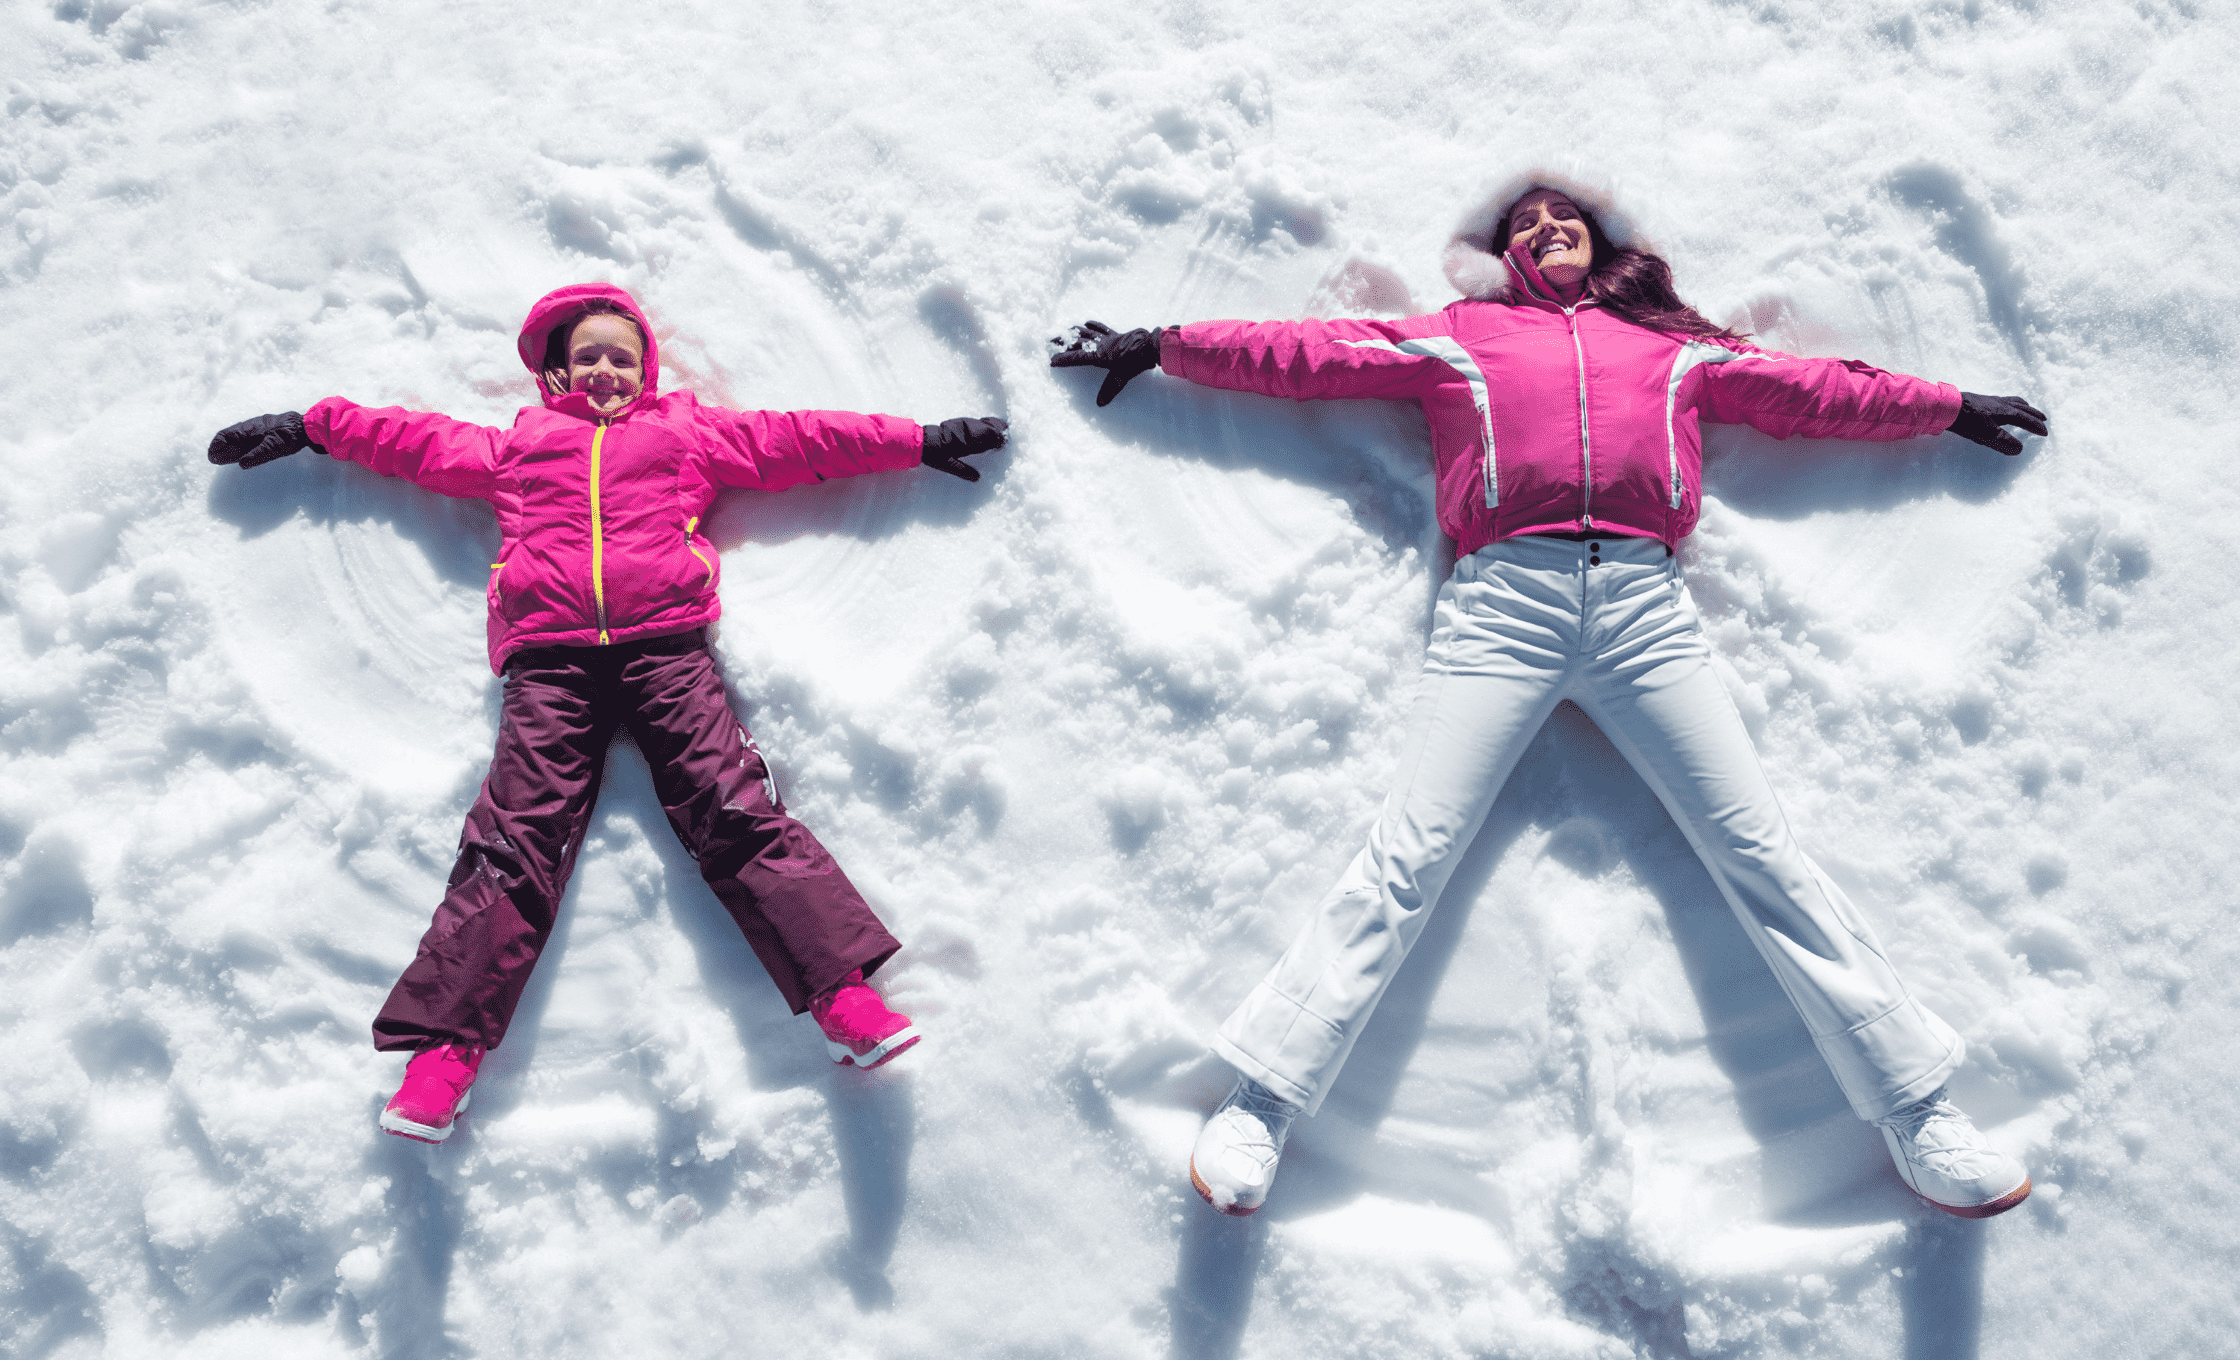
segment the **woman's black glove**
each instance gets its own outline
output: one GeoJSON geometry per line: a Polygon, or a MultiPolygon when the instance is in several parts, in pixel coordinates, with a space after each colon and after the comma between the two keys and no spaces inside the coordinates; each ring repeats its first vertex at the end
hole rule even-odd
{"type": "Polygon", "coordinates": [[[1063,346],[1050,360],[1052,367],[1092,366],[1108,370],[1095,401],[1099,408],[1109,404],[1131,379],[1158,366],[1160,330],[1142,328],[1119,333],[1100,322],[1092,321],[1074,328],[1070,341],[1065,337],[1053,337],[1052,343],[1063,346]]]}
{"type": "Polygon", "coordinates": [[[237,464],[246,470],[295,453],[307,447],[316,448],[307,435],[302,414],[297,411],[256,417],[230,426],[213,437],[208,450],[209,460],[214,464],[237,464]]]}
{"type": "Polygon", "coordinates": [[[956,418],[923,427],[923,464],[970,482],[978,482],[980,471],[961,460],[965,457],[1000,449],[1006,442],[1007,422],[999,418],[956,418]]]}
{"type": "Polygon", "coordinates": [[[2045,414],[2018,397],[1995,397],[1963,392],[1961,410],[1948,428],[1952,433],[2010,456],[2022,452],[2022,441],[2001,427],[2011,425],[2041,437],[2049,433],[2045,414]]]}

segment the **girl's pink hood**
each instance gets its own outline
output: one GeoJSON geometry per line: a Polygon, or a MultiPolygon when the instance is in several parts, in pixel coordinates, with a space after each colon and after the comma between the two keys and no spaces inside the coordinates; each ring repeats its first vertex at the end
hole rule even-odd
{"type": "Polygon", "coordinates": [[[618,418],[653,402],[659,386],[658,344],[651,324],[633,297],[627,291],[601,282],[565,286],[546,295],[532,307],[518,337],[517,348],[523,363],[538,380],[538,388],[545,408],[588,420],[596,419],[587,398],[574,392],[557,397],[546,390],[541,379],[543,360],[551,333],[586,303],[598,298],[621,305],[637,323],[647,343],[643,360],[643,387],[631,406],[616,414],[618,418]]]}

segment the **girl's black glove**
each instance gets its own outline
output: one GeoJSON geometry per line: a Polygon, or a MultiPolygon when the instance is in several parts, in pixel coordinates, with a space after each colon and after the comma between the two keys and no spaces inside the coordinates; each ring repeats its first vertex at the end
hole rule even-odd
{"type": "Polygon", "coordinates": [[[995,450],[1006,445],[1007,422],[999,418],[956,418],[923,427],[923,464],[970,482],[978,482],[980,471],[961,460],[965,457],[995,450]]]}
{"type": "Polygon", "coordinates": [[[1995,397],[1963,392],[1961,410],[1949,428],[1952,433],[2010,456],[2022,452],[2022,441],[2001,427],[2011,425],[2041,437],[2049,433],[2045,414],[2018,397],[1995,397]]]}
{"type": "Polygon", "coordinates": [[[1158,366],[1160,330],[1142,328],[1120,333],[1100,322],[1092,321],[1074,328],[1070,339],[1054,336],[1051,343],[1063,346],[1050,360],[1052,367],[1094,366],[1108,370],[1095,401],[1099,408],[1109,404],[1131,379],[1158,366]]]}
{"type": "Polygon", "coordinates": [[[208,450],[209,460],[214,464],[237,464],[246,470],[314,446],[306,433],[302,414],[296,411],[256,417],[230,426],[213,437],[208,450]]]}

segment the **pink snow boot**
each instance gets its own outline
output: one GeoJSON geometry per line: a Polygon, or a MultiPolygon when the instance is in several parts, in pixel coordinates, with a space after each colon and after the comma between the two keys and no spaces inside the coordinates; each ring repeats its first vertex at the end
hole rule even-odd
{"type": "Polygon", "coordinates": [[[485,1049],[480,1045],[443,1044],[417,1052],[407,1065],[404,1081],[379,1118],[380,1127],[387,1132],[426,1143],[442,1143],[454,1130],[456,1116],[466,1108],[485,1049]]]}
{"type": "Polygon", "coordinates": [[[838,1064],[868,1069],[883,1064],[919,1042],[922,1036],[907,1017],[891,1011],[877,992],[865,984],[860,970],[853,972],[834,989],[811,999],[809,1009],[825,1036],[830,1054],[838,1064]]]}

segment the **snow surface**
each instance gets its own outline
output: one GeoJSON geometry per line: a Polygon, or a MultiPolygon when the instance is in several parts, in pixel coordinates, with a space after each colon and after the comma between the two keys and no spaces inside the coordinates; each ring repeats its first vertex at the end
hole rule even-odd
{"type": "Polygon", "coordinates": [[[536,6],[69,0],[7,5],[0,612],[0,1350],[11,1356],[2202,1356],[2239,1354],[2235,883],[2235,308],[2239,19],[2229,2],[1278,3],[536,6]],[[1718,435],[1690,570],[1733,688],[1805,841],[1878,922],[1913,985],[1973,1043],[1955,1094],[2038,1178],[2024,1210],[1968,1225],[1911,1202],[1654,798],[1576,710],[1561,710],[1531,750],[1322,1117],[1300,1130],[1268,1210],[1244,1223],[1206,1213],[1182,1176],[1189,1138],[1228,1080],[1202,1044],[1360,840],[1397,746],[1444,546],[1433,524],[1421,419],[1399,404],[1300,406],[1144,379],[1100,413],[1092,375],[1048,371],[1042,341],[1067,322],[1400,313],[1444,304],[1437,248],[1486,178],[1544,153],[1617,177],[1699,305],[1768,339],[2039,401],[2058,433],[2012,461],[1948,438],[1886,448],[1718,435]],[[912,472],[724,501],[725,661],[782,787],[909,944],[883,977],[933,1037],[890,1073],[840,1075],[784,1007],[669,835],[634,751],[619,754],[558,938],[458,1137],[434,1150],[375,1133],[400,1060],[371,1051],[365,1025],[431,912],[492,739],[496,689],[481,660],[488,513],[307,456],[245,474],[203,461],[217,426],[335,393],[503,424],[532,394],[511,335],[536,295],[583,278],[631,287],[660,324],[670,379],[720,403],[1008,416],[1015,439],[979,486],[912,472]]]}

